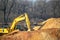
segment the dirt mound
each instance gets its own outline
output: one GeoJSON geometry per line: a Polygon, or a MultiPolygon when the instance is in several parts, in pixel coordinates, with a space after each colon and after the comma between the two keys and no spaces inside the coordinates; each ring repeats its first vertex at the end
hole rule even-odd
{"type": "Polygon", "coordinates": [[[60,18],[51,18],[45,21],[46,23],[44,25],[44,27],[43,25],[41,29],[45,29],[54,28],[60,28],[60,18]]]}
{"type": "Polygon", "coordinates": [[[28,31],[18,31],[10,33],[6,35],[2,36],[0,40],[60,40],[60,29],[55,29],[51,28],[53,29],[46,29],[34,31],[26,32],[28,31]]]}

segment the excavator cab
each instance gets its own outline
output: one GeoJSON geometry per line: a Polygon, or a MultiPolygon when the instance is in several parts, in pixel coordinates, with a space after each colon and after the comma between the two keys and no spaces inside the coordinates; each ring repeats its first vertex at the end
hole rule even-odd
{"type": "Polygon", "coordinates": [[[29,32],[31,30],[30,27],[30,22],[28,16],[28,14],[27,13],[23,13],[25,14],[21,15],[14,19],[10,27],[8,28],[0,28],[0,33],[7,33],[11,32],[15,30],[14,28],[16,27],[17,23],[22,21],[25,20],[26,22],[26,24],[29,32]]]}

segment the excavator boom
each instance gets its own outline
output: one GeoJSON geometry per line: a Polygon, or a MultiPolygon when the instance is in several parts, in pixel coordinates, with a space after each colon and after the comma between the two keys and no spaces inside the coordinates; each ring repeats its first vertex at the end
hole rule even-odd
{"type": "Polygon", "coordinates": [[[30,31],[30,23],[27,13],[25,13],[25,14],[18,17],[14,19],[14,21],[12,23],[10,30],[14,30],[15,27],[18,22],[25,20],[26,22],[27,28],[28,26],[28,31],[30,31]]]}

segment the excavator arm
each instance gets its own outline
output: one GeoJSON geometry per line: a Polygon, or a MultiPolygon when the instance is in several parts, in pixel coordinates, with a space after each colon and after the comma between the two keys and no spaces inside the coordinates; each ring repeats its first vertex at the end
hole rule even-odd
{"type": "Polygon", "coordinates": [[[15,21],[13,21],[11,26],[10,29],[11,30],[13,31],[17,23],[22,21],[25,20],[26,22],[26,26],[27,24],[28,31],[30,31],[30,22],[28,16],[28,14],[26,13],[22,14],[24,15],[18,16],[18,17],[13,20],[15,21]]]}

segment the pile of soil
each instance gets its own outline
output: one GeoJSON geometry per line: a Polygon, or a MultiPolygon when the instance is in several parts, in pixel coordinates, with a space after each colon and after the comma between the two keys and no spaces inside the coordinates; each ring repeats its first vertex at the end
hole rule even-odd
{"type": "Polygon", "coordinates": [[[0,40],[60,40],[60,29],[56,28],[58,29],[53,28],[51,29],[45,29],[34,31],[28,31],[30,32],[26,31],[18,31],[10,33],[6,35],[3,35],[0,40]]]}
{"type": "Polygon", "coordinates": [[[52,18],[48,19],[44,22],[46,22],[42,27],[41,29],[45,29],[56,28],[60,28],[60,18],[52,18]]]}

